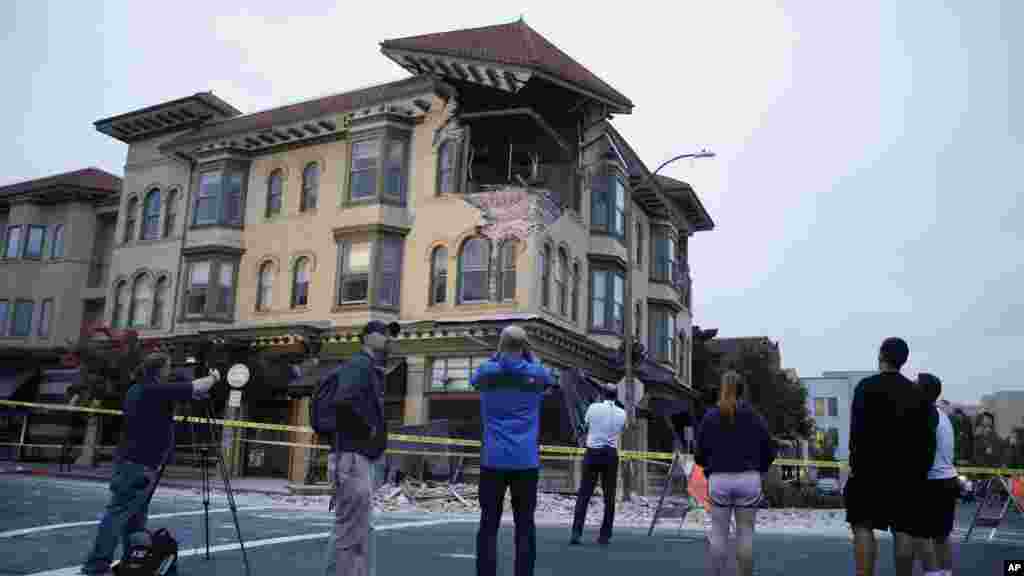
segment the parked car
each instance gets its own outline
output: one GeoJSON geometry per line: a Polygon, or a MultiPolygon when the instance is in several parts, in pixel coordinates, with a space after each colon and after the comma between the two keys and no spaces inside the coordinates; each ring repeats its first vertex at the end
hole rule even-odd
{"type": "Polygon", "coordinates": [[[817,479],[816,488],[819,495],[828,496],[836,496],[841,494],[840,485],[838,478],[825,477],[817,479]]]}

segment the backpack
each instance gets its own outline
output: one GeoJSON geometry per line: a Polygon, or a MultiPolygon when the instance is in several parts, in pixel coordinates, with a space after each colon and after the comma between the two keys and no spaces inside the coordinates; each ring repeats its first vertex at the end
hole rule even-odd
{"type": "Polygon", "coordinates": [[[313,430],[322,437],[332,438],[337,431],[336,411],[333,406],[333,402],[337,390],[338,382],[336,371],[332,372],[318,382],[314,391],[310,405],[310,420],[313,430]]]}
{"type": "Polygon", "coordinates": [[[149,537],[148,542],[138,541],[132,544],[125,543],[126,551],[122,560],[110,567],[116,576],[163,576],[176,574],[176,562],[178,554],[178,544],[169,531],[165,527],[154,532],[144,531],[149,537]]]}

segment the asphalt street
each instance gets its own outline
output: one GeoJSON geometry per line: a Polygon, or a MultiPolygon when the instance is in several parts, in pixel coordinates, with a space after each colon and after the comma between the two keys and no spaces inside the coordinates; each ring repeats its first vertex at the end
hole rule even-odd
{"type": "MultiPolygon", "coordinates": [[[[90,546],[108,493],[104,483],[14,475],[0,475],[0,496],[4,512],[0,517],[0,576],[76,574],[90,546]]],[[[583,547],[568,547],[566,526],[539,526],[536,575],[576,573],[597,576],[618,575],[641,566],[653,573],[706,574],[706,546],[700,532],[680,532],[666,524],[648,539],[646,530],[618,528],[611,547],[604,549],[593,543],[594,530],[589,531],[583,547]]],[[[246,545],[252,576],[289,575],[317,575],[333,516],[326,510],[297,507],[275,497],[241,494],[236,498],[243,540],[246,545]]],[[[386,514],[379,517],[378,574],[473,574],[474,568],[476,518],[417,514],[386,514]]],[[[230,510],[223,494],[214,494],[210,504],[211,560],[205,560],[202,500],[192,492],[160,489],[151,504],[150,528],[168,527],[181,545],[180,575],[245,574],[230,510]]],[[[755,539],[755,574],[797,576],[853,574],[850,540],[839,536],[760,534],[755,539]]],[[[989,540],[987,531],[979,532],[970,544],[957,546],[957,572],[963,574],[1003,574],[1003,561],[1024,559],[1024,521],[1014,516],[1010,527],[989,540]]],[[[502,528],[499,574],[513,574],[513,542],[511,525],[502,528]]],[[[891,541],[882,538],[879,574],[892,574],[891,541]]],[[[960,522],[971,512],[965,507],[960,522]]]]}

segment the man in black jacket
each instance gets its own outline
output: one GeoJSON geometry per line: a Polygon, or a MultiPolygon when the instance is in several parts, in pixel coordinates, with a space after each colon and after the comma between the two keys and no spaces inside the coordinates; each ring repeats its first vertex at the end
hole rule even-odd
{"type": "Polygon", "coordinates": [[[399,325],[394,322],[387,324],[375,320],[366,324],[361,336],[362,348],[331,376],[338,379],[334,403],[337,413],[338,432],[333,445],[335,453],[334,479],[336,483],[336,504],[335,549],[336,571],[337,576],[372,576],[374,569],[374,554],[371,521],[373,492],[376,486],[374,464],[385,452],[387,441],[387,432],[382,400],[384,389],[383,368],[389,354],[392,340],[399,332],[399,325]]]}
{"type": "Polygon", "coordinates": [[[934,458],[935,444],[934,430],[928,428],[929,409],[915,384],[899,372],[909,357],[909,348],[903,339],[889,337],[881,344],[878,360],[880,373],[862,380],[855,389],[851,410],[849,445],[850,477],[844,489],[847,517],[854,534],[856,575],[873,576],[877,553],[877,543],[872,530],[889,530],[893,533],[896,574],[911,576],[913,569],[915,536],[923,535],[913,496],[921,492],[934,458]]]}

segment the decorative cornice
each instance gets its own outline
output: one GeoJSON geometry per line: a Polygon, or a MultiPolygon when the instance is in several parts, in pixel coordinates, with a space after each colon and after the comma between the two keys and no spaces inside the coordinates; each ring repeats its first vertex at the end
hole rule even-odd
{"type": "Polygon", "coordinates": [[[221,245],[200,245],[187,247],[182,249],[182,255],[190,258],[202,256],[225,256],[233,258],[239,258],[245,253],[246,249],[233,246],[221,245]]]}
{"type": "Polygon", "coordinates": [[[358,234],[368,233],[385,234],[396,234],[404,237],[410,232],[411,228],[377,223],[360,224],[335,228],[332,230],[334,239],[338,240],[342,238],[358,234]]]}

